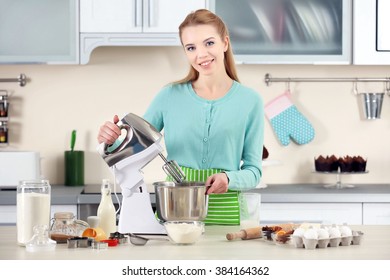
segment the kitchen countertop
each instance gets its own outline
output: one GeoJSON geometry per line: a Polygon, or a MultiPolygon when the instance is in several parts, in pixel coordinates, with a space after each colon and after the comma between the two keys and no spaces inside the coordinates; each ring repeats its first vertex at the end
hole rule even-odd
{"type": "Polygon", "coordinates": [[[239,226],[206,226],[205,232],[199,241],[192,245],[184,246],[175,245],[168,241],[162,241],[150,240],[145,246],[135,246],[131,244],[125,244],[101,250],[86,248],[69,249],[66,244],[57,244],[55,250],[51,252],[27,252],[24,247],[18,246],[16,242],[16,226],[0,226],[0,260],[19,260],[23,259],[50,260],[93,260],[97,259],[114,260],[196,260],[308,260],[390,260],[390,226],[377,226],[350,226],[355,230],[361,230],[364,234],[361,244],[357,245],[343,246],[309,250],[301,248],[296,248],[292,245],[276,245],[262,239],[228,241],[225,236],[227,232],[234,232],[239,230],[239,226]]]}
{"type": "MultiPolygon", "coordinates": [[[[370,203],[390,203],[390,184],[355,184],[354,188],[335,189],[331,188],[326,188],[319,184],[270,184],[267,188],[254,189],[250,191],[261,193],[261,199],[262,203],[318,203],[323,202],[338,203],[336,202],[345,203],[370,203]]],[[[96,194],[83,194],[84,186],[70,187],[58,185],[52,186],[52,205],[99,204],[101,197],[100,193],[96,194]]],[[[0,205],[16,205],[16,191],[11,191],[1,190],[0,195],[0,205]]],[[[155,203],[155,198],[153,193],[151,193],[151,202],[155,203]]],[[[121,198],[120,193],[117,197],[121,198]]],[[[95,186],[99,189],[99,186],[95,186]]]]}

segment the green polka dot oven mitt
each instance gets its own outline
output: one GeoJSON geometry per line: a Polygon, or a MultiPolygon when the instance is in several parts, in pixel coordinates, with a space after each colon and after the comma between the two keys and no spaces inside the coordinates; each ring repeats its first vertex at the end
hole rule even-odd
{"type": "Polygon", "coordinates": [[[301,145],[306,144],[313,140],[315,133],[314,129],[310,123],[298,110],[291,100],[291,95],[290,91],[286,91],[285,93],[275,98],[265,105],[265,114],[269,120],[272,127],[278,139],[283,146],[287,146],[290,142],[290,138],[296,143],[301,145]]]}

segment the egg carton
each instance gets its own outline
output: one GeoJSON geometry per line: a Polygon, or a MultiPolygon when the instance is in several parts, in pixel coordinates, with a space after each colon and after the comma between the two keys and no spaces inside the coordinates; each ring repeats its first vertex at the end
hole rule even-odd
{"type": "Polygon", "coordinates": [[[352,236],[346,236],[329,238],[317,239],[311,239],[299,236],[291,235],[291,240],[293,244],[296,248],[301,248],[310,249],[323,248],[343,246],[360,245],[364,234],[360,231],[352,231],[352,236]]]}

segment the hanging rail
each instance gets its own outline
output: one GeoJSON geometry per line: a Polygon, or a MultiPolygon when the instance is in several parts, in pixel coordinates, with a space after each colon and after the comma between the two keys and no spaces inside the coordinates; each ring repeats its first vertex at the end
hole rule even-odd
{"type": "Polygon", "coordinates": [[[286,83],[293,82],[356,82],[383,82],[390,83],[390,77],[384,78],[274,78],[268,73],[267,73],[264,80],[267,86],[270,86],[272,82],[288,82],[286,83]]]}
{"type": "Polygon", "coordinates": [[[25,86],[27,82],[27,78],[25,74],[20,74],[18,78],[1,79],[0,78],[0,82],[15,82],[19,83],[19,85],[23,87],[24,86],[25,86]]]}

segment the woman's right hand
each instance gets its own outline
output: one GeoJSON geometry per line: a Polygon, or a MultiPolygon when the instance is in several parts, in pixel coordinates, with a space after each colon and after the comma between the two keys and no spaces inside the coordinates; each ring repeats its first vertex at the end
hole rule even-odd
{"type": "Polygon", "coordinates": [[[119,118],[116,114],[113,118],[113,122],[107,121],[101,126],[100,127],[99,132],[97,137],[98,141],[99,144],[104,143],[108,144],[109,145],[113,144],[117,138],[121,135],[121,131],[117,125],[115,124],[119,122],[119,118]]]}

